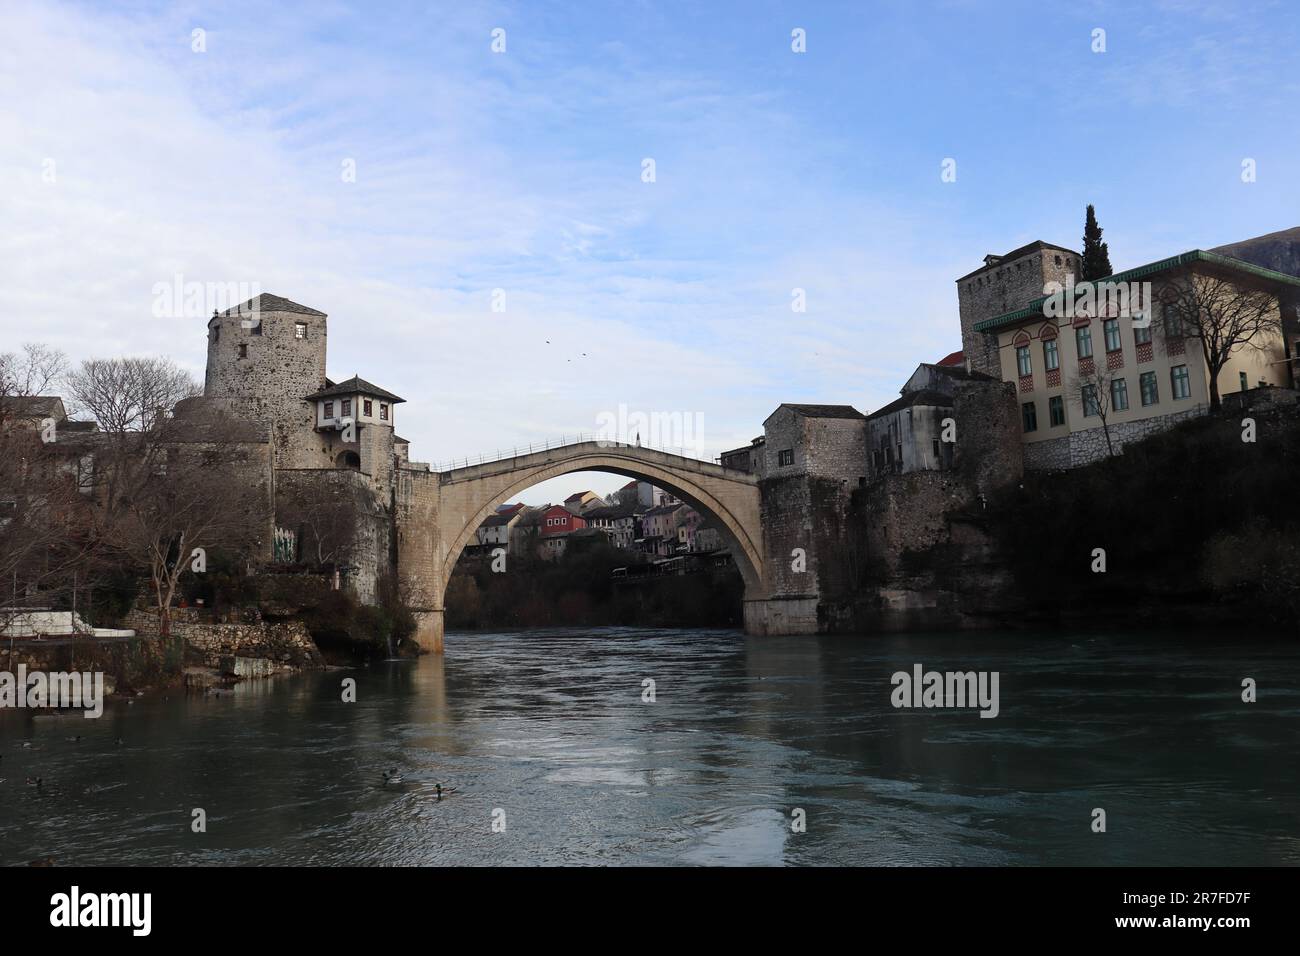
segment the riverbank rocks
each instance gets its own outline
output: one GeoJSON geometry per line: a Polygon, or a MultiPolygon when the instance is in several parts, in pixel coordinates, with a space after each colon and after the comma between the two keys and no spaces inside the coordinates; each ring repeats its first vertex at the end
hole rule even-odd
{"type": "MultiPolygon", "coordinates": [[[[172,621],[171,634],[185,642],[187,663],[241,678],[266,676],[273,673],[324,667],[324,659],[303,623],[296,621],[273,623],[197,623],[172,621]]],[[[133,627],[143,636],[156,639],[159,635],[159,621],[156,614],[137,610],[128,615],[128,626],[133,627]]]]}

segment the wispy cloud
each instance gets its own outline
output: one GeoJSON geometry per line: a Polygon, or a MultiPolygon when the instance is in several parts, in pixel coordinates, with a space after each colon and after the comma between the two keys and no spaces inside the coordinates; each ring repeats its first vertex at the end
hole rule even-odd
{"type": "Polygon", "coordinates": [[[1274,212],[1296,197],[1295,134],[1255,110],[1291,82],[1277,64],[1296,39],[1295,23],[1213,22],[1208,11],[1176,10],[1174,35],[1154,35],[1124,8],[1114,7],[1110,60],[1087,60],[1085,15],[1043,20],[955,5],[865,12],[850,3],[807,13],[797,4],[575,8],[565,4],[122,6],[13,2],[4,11],[10,44],[0,65],[0,209],[0,325],[6,343],[42,338],[76,356],[166,351],[201,372],[203,322],[152,317],[152,287],[178,274],[195,281],[247,281],[330,313],[330,374],[361,374],[409,398],[398,425],[421,458],[439,460],[593,428],[598,414],[618,406],[703,412],[711,450],[747,442],[779,401],[838,401],[871,409],[892,399],[911,368],[959,346],[954,280],[983,256],[1034,238],[1075,243],[1084,202],[1098,200],[1114,256],[1200,244],[1207,230],[1240,228],[1242,236],[1282,227],[1274,212]],[[1233,110],[1243,143],[1267,122],[1272,131],[1255,194],[1232,193],[1231,155],[1221,192],[1201,187],[1202,210],[1169,194],[1219,170],[1168,165],[1225,145],[1196,134],[1203,95],[1233,110]],[[1101,100],[1118,132],[1064,124],[1080,103],[1101,100]],[[1010,88],[998,67],[1015,50],[1040,49],[1016,70],[1033,88],[1010,88]],[[810,53],[789,53],[790,26],[809,27],[810,53]],[[939,184],[938,162],[959,157],[959,183],[939,184]],[[508,52],[491,53],[490,30],[506,28],[508,52]],[[206,29],[207,53],[191,52],[192,29],[206,29]],[[793,288],[806,290],[808,312],[791,312],[793,288]],[[641,182],[642,159],[656,160],[656,182],[641,182]],[[505,290],[506,312],[491,311],[493,289],[505,290]]]}

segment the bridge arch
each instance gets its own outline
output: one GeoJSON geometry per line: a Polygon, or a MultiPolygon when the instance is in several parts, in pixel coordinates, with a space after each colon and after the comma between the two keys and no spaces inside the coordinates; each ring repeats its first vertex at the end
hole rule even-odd
{"type": "Polygon", "coordinates": [[[454,566],[484,520],[501,504],[541,481],[580,471],[596,471],[645,480],[672,493],[714,521],[735,562],[744,582],[746,602],[764,597],[765,579],[758,485],[755,476],[713,464],[641,447],[605,442],[584,442],[437,473],[436,531],[432,534],[406,535],[399,528],[399,539],[426,540],[435,554],[407,562],[399,552],[399,563],[423,569],[423,580],[410,582],[426,596],[430,638],[421,642],[441,650],[443,600],[454,566]]]}

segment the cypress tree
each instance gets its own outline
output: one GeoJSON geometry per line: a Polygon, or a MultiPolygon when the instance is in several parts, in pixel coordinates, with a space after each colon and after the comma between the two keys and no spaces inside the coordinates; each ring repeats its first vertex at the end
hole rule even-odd
{"type": "Polygon", "coordinates": [[[1107,277],[1113,273],[1108,254],[1108,244],[1101,241],[1102,231],[1097,222],[1093,205],[1089,204],[1086,211],[1086,217],[1081,268],[1081,281],[1091,281],[1107,277]]]}

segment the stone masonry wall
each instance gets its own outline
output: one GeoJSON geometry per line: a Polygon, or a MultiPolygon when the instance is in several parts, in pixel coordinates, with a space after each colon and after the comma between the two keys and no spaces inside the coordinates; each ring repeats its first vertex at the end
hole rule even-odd
{"type": "Polygon", "coordinates": [[[999,382],[967,382],[959,387],[954,398],[953,415],[957,428],[953,465],[976,494],[987,494],[992,490],[1019,479],[1023,475],[1024,461],[1019,408],[1016,402],[1013,383],[999,382]]]}
{"type": "Polygon", "coordinates": [[[422,650],[438,653],[442,651],[444,598],[443,589],[444,556],[439,549],[440,532],[439,525],[440,479],[438,474],[424,470],[399,469],[395,472],[394,523],[399,574],[407,603],[416,619],[418,628],[415,640],[422,650]]]}
{"type": "MultiPolygon", "coordinates": [[[[304,625],[297,621],[271,624],[263,623],[200,624],[174,620],[171,624],[172,636],[184,639],[188,657],[204,666],[233,671],[233,658],[249,658],[266,660],[289,668],[324,667],[323,657],[304,625]]],[[[135,629],[140,636],[156,639],[159,635],[159,619],[155,613],[136,610],[127,615],[126,626],[135,629]]]]}
{"type": "MultiPolygon", "coordinates": [[[[1089,464],[1107,457],[1108,452],[1105,429],[1099,426],[1054,439],[1024,444],[1024,466],[1031,470],[1063,470],[1089,464]]],[[[1113,423],[1109,426],[1110,442],[1115,454],[1121,454],[1125,445],[1154,435],[1184,421],[1205,415],[1207,408],[1199,405],[1180,412],[1131,422],[1113,423]]]]}
{"type": "Polygon", "coordinates": [[[1050,281],[1064,282],[1067,274],[1077,274],[1078,254],[1042,247],[1012,260],[1005,260],[958,281],[959,309],[963,350],[973,370],[1002,378],[996,337],[973,330],[976,323],[1020,308],[1044,294],[1044,285],[1050,281]]]}
{"type": "Polygon", "coordinates": [[[221,401],[242,417],[272,425],[277,467],[327,467],[314,431],[314,407],[302,399],[325,386],[326,316],[293,312],[261,311],[261,335],[241,323],[251,317],[233,312],[212,317],[208,324],[208,352],[204,396],[221,401]],[[300,322],[308,325],[306,339],[295,338],[295,324],[300,322]],[[240,357],[240,346],[246,348],[246,357],[240,357]]]}
{"type": "Polygon", "coordinates": [[[393,570],[392,516],[387,501],[372,485],[367,476],[355,471],[343,469],[286,469],[276,473],[277,514],[283,517],[299,509],[289,505],[313,499],[324,500],[329,496],[338,495],[351,502],[353,521],[353,545],[346,561],[354,567],[344,580],[362,604],[373,604],[377,599],[377,583],[382,575],[393,570]]]}

